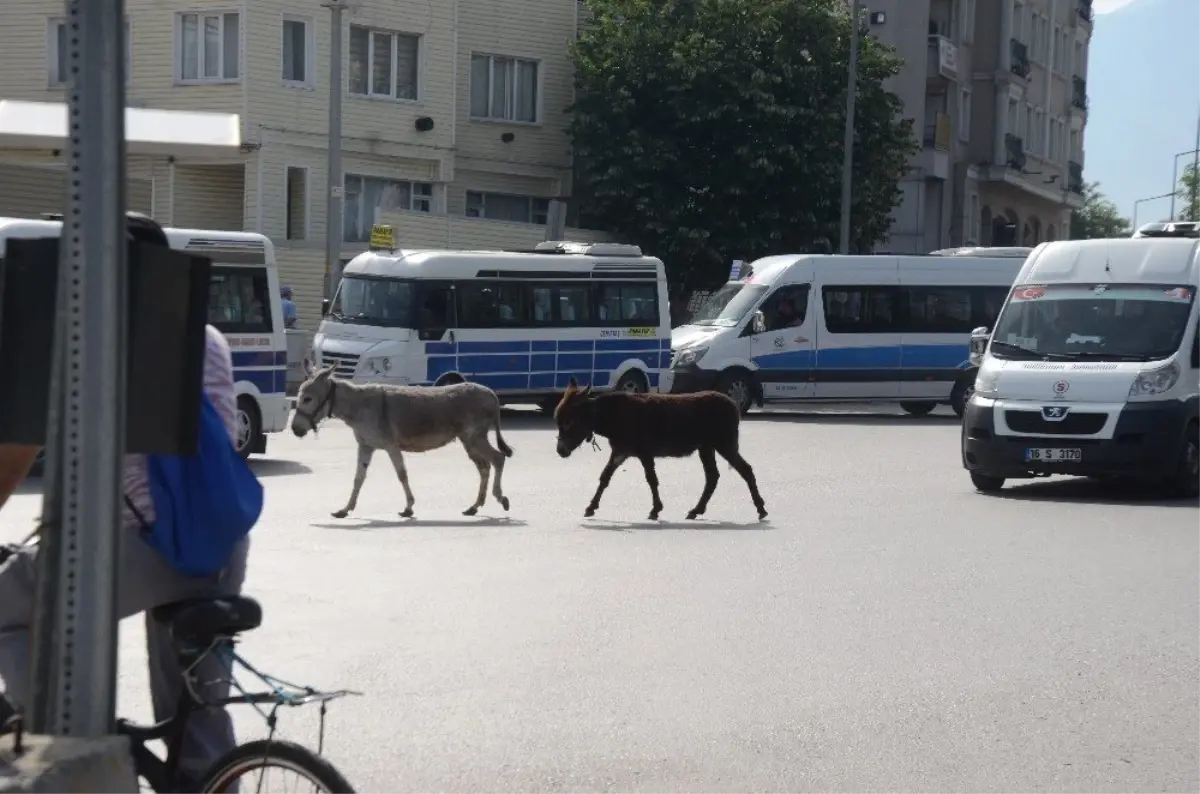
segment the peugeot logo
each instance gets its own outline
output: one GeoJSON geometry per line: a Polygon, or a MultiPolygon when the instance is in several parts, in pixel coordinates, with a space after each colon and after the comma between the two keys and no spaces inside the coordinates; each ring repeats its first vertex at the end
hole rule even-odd
{"type": "Polygon", "coordinates": [[[1042,408],[1042,412],[1043,418],[1047,421],[1055,422],[1064,420],[1070,409],[1065,406],[1055,405],[1057,406],[1047,406],[1042,408]]]}

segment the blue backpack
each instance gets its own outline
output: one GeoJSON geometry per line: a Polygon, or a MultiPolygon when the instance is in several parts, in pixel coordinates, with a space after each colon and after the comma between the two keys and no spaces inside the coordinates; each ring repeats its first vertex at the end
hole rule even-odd
{"type": "Polygon", "coordinates": [[[213,576],[227,565],[236,544],[247,535],[259,517],[263,507],[263,487],[230,441],[225,423],[207,396],[203,394],[197,454],[192,456],[146,455],[147,473],[157,520],[148,526],[126,496],[126,503],[142,523],[142,537],[182,574],[199,577],[213,576]]]}

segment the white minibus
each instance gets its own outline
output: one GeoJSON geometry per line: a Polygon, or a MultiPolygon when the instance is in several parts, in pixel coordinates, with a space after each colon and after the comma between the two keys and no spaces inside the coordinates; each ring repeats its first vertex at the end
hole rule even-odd
{"type": "MultiPolygon", "coordinates": [[[[286,426],[290,408],[285,392],[287,354],[273,245],[261,234],[221,231],[163,228],[172,249],[211,259],[208,321],[225,335],[231,346],[239,425],[236,447],[243,456],[266,451],[266,434],[283,430],[286,426]]],[[[41,238],[61,234],[61,222],[56,215],[48,215],[46,220],[0,218],[0,254],[4,249],[4,241],[9,238],[41,238]]]]}
{"type": "Polygon", "coordinates": [[[470,380],[492,388],[503,403],[534,403],[551,412],[571,377],[599,392],[611,390],[642,392],[669,389],[670,325],[665,274],[661,260],[643,255],[637,246],[606,243],[544,242],[531,251],[401,250],[390,227],[375,227],[370,250],[347,262],[336,292],[314,339],[313,350],[317,366],[335,365],[338,378],[408,385],[443,385],[470,380]]]}
{"type": "Polygon", "coordinates": [[[981,326],[972,336],[972,358],[979,362],[977,381],[962,426],[962,461],[977,489],[986,492],[999,490],[1007,480],[1060,474],[1103,477],[1127,475],[1168,482],[1184,496],[1200,492],[1200,443],[1197,430],[1200,405],[1200,349],[1196,297],[1200,282],[1200,234],[1194,224],[1155,224],[1129,239],[1106,239],[1045,243],[1037,248],[1024,265],[992,330],[981,326]]]}
{"type": "Polygon", "coordinates": [[[808,401],[843,402],[893,402],[912,415],[926,414],[940,403],[948,403],[961,416],[975,373],[967,361],[970,330],[994,319],[1029,249],[955,249],[928,256],[865,255],[861,256],[785,255],[759,259],[715,293],[687,323],[673,330],[673,391],[719,390],[731,396],[746,413],[754,403],[808,401]]]}

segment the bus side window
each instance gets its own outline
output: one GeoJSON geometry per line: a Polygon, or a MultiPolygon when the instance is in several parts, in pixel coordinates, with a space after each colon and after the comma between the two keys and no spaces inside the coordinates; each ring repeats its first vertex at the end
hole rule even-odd
{"type": "Polygon", "coordinates": [[[440,340],[447,330],[455,327],[455,294],[452,284],[427,284],[421,289],[418,307],[418,338],[426,342],[440,340]]]}

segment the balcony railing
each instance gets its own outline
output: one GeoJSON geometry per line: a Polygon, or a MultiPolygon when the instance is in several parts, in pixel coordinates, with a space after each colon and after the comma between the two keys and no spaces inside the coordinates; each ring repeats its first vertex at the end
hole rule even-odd
{"type": "Polygon", "coordinates": [[[928,36],[927,78],[953,80],[958,79],[957,58],[957,48],[950,40],[943,36],[935,34],[928,36]]]}
{"type": "Polygon", "coordinates": [[[1010,40],[1011,69],[1012,73],[1022,78],[1028,78],[1030,74],[1031,70],[1027,44],[1014,38],[1010,40]]]}
{"type": "Polygon", "coordinates": [[[1084,189],[1083,172],[1083,165],[1074,161],[1068,161],[1068,172],[1067,187],[1069,191],[1078,194],[1082,194],[1084,189]]]}
{"type": "Polygon", "coordinates": [[[1087,84],[1085,79],[1078,76],[1074,76],[1072,82],[1072,95],[1071,102],[1072,106],[1086,112],[1088,108],[1087,84]]]}
{"type": "Polygon", "coordinates": [[[924,130],[923,143],[924,148],[930,148],[940,151],[949,151],[950,145],[950,127],[948,114],[939,111],[935,116],[934,122],[926,125],[924,130]]]}
{"type": "Polygon", "coordinates": [[[1024,152],[1024,145],[1023,138],[1007,132],[1005,139],[1006,166],[1018,170],[1022,170],[1026,163],[1026,156],[1024,152]]]}
{"type": "Polygon", "coordinates": [[[1093,0],[1077,0],[1077,12],[1080,18],[1087,22],[1091,23],[1094,19],[1093,0]]]}

